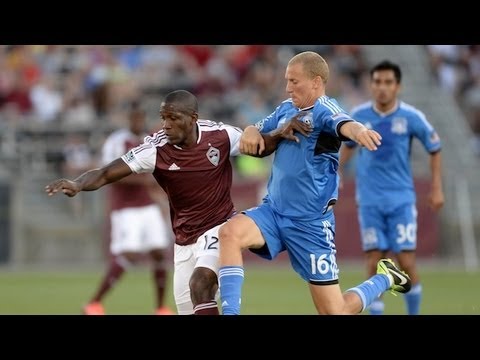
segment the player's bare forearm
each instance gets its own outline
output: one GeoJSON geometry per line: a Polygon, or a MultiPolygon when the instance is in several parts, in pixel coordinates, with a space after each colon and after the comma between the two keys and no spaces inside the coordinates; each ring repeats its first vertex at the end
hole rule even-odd
{"type": "Polygon", "coordinates": [[[133,172],[131,170],[122,159],[117,159],[104,167],[87,171],[82,174],[74,180],[60,179],[54,181],[46,186],[45,190],[49,196],[53,195],[60,191],[66,195],[72,197],[81,191],[94,191],[105,185],[119,180],[127,176],[133,172]]]}
{"type": "Polygon", "coordinates": [[[353,140],[366,148],[371,151],[377,150],[377,146],[381,146],[381,137],[379,133],[374,130],[369,130],[362,124],[356,121],[350,121],[343,124],[340,128],[340,133],[344,136],[353,140]]]}
{"type": "Polygon", "coordinates": [[[441,166],[441,154],[439,150],[438,152],[431,154],[430,158],[431,178],[431,184],[432,188],[435,188],[442,189],[442,179],[441,175],[442,171],[441,166]]]}
{"type": "Polygon", "coordinates": [[[272,132],[273,133],[265,134],[261,134],[264,140],[265,147],[262,153],[254,156],[258,157],[265,157],[271,155],[277,148],[279,143],[282,139],[280,133],[276,133],[276,134],[272,132]]]}
{"type": "Polygon", "coordinates": [[[441,166],[441,155],[439,150],[438,152],[431,154],[430,158],[431,176],[431,190],[429,196],[429,203],[430,207],[434,210],[438,210],[443,207],[445,200],[443,190],[441,174],[442,171],[441,166]]]}

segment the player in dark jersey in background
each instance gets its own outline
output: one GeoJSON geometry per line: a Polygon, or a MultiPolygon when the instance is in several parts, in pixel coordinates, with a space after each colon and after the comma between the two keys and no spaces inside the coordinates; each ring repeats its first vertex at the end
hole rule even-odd
{"type": "MultiPolygon", "coordinates": [[[[105,311],[102,301],[104,297],[114,286],[128,268],[141,260],[143,254],[147,254],[152,263],[156,300],[156,307],[155,314],[160,315],[170,315],[174,313],[164,303],[167,276],[166,251],[170,246],[171,232],[158,205],[152,196],[152,191],[160,191],[151,177],[146,174],[140,174],[124,178],[109,186],[110,243],[111,258],[106,272],[97,290],[87,305],[83,306],[83,313],[87,315],[104,315],[105,311]]],[[[128,120],[129,127],[116,130],[108,136],[102,148],[102,165],[106,165],[141,143],[146,135],[146,114],[136,101],[131,107],[128,120]]]]}
{"type": "Polygon", "coordinates": [[[232,181],[232,167],[230,156],[239,155],[238,145],[242,131],[236,127],[198,118],[198,103],[196,97],[188,91],[178,90],[168,94],[161,106],[160,115],[163,122],[163,129],[152,135],[146,137],[143,143],[103,167],[85,172],[74,180],[59,179],[44,187],[49,196],[59,192],[71,197],[82,191],[93,191],[103,186],[120,180],[134,173],[151,173],[168,196],[172,228],[175,235],[174,256],[174,294],[178,314],[219,315],[216,299],[219,250],[218,243],[218,228],[236,212],[230,193],[232,181]]]}

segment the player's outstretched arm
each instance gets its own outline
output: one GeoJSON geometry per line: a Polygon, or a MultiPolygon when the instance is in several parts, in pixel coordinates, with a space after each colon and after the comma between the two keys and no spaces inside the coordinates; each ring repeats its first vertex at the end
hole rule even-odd
{"type": "Polygon", "coordinates": [[[45,186],[45,190],[50,197],[60,191],[71,198],[81,191],[94,191],[105,185],[119,180],[131,174],[133,172],[130,168],[122,159],[118,158],[102,168],[93,169],[85,172],[73,180],[63,179],[58,179],[45,186]]]}

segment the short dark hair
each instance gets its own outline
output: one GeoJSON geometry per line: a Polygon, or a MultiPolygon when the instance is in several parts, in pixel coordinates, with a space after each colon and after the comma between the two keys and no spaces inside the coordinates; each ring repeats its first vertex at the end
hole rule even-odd
{"type": "Polygon", "coordinates": [[[198,102],[196,96],[190,92],[185,90],[176,90],[171,92],[167,95],[165,99],[165,103],[176,103],[183,104],[185,108],[190,110],[195,113],[199,112],[198,111],[198,102]]]}
{"type": "Polygon", "coordinates": [[[378,71],[390,70],[394,72],[395,79],[397,80],[397,83],[401,83],[402,74],[399,65],[396,64],[388,60],[384,60],[376,64],[370,71],[370,75],[372,79],[374,73],[378,71]]]}

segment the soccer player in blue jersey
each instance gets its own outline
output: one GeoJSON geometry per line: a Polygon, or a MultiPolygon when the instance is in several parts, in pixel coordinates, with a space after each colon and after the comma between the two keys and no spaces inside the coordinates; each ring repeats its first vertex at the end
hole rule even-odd
{"type": "MultiPolygon", "coordinates": [[[[434,210],[440,209],[444,203],[441,175],[441,142],[438,135],[423,113],[414,107],[398,99],[398,95],[401,87],[401,71],[399,66],[389,61],[383,61],[371,68],[370,75],[373,100],[360,105],[351,111],[351,115],[368,128],[377,131],[382,136],[382,145],[375,153],[361,148],[358,155],[356,173],[356,197],[358,205],[358,215],[361,232],[362,247],[366,255],[367,271],[369,275],[374,275],[377,261],[386,256],[387,251],[394,253],[400,267],[410,276],[412,283],[411,289],[405,296],[407,314],[419,314],[422,290],[416,266],[415,253],[417,242],[417,224],[416,197],[410,164],[410,151],[413,138],[417,138],[430,155],[431,183],[431,192],[429,196],[429,205],[434,210]]],[[[351,159],[356,147],[355,142],[345,142],[340,151],[340,160],[341,168],[351,159]]],[[[384,304],[380,296],[371,305],[369,309],[371,314],[383,314],[384,304]]]]}
{"type": "Polygon", "coordinates": [[[285,76],[287,82],[286,91],[290,97],[279,105],[268,117],[245,129],[240,141],[240,152],[254,156],[265,156],[276,151],[268,186],[268,192],[261,205],[234,216],[220,228],[220,261],[219,280],[223,315],[240,315],[241,293],[244,277],[242,250],[247,248],[267,259],[273,259],[282,251],[287,250],[293,268],[308,284],[317,311],[321,314],[356,314],[364,310],[374,299],[387,290],[407,292],[410,286],[410,280],[406,274],[397,269],[392,260],[380,259],[377,265],[377,273],[364,282],[342,294],[339,283],[339,272],[336,260],[334,205],[337,199],[339,179],[337,172],[338,166],[338,152],[342,140],[352,140],[373,152],[382,142],[378,133],[353,120],[338,104],[335,100],[325,95],[325,88],[329,75],[328,65],[318,53],[307,51],[294,56],[287,65],[285,76]]]}

